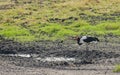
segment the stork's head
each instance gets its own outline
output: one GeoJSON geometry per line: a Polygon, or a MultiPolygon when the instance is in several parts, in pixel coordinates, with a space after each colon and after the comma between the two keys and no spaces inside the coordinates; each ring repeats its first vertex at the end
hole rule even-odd
{"type": "Polygon", "coordinates": [[[74,40],[79,40],[80,38],[81,37],[75,36],[71,38],[74,40]]]}
{"type": "Polygon", "coordinates": [[[81,37],[77,36],[73,37],[72,38],[72,39],[77,41],[78,45],[82,45],[82,43],[80,43],[80,41],[81,37]]]}

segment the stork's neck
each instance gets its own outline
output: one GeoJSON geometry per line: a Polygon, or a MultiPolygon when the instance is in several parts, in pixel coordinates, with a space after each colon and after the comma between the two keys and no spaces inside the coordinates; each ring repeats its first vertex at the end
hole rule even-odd
{"type": "Polygon", "coordinates": [[[77,41],[78,45],[82,45],[82,43],[80,43],[80,38],[78,36],[77,41]]]}

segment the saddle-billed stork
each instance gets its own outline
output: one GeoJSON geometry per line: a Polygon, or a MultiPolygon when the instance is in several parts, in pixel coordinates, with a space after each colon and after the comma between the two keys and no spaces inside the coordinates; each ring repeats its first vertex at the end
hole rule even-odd
{"type": "Polygon", "coordinates": [[[89,50],[88,45],[93,42],[94,43],[100,42],[98,41],[100,40],[96,37],[83,36],[81,37],[74,37],[74,40],[77,40],[77,44],[80,45],[84,44],[85,42],[86,46],[86,50],[89,50]]]}

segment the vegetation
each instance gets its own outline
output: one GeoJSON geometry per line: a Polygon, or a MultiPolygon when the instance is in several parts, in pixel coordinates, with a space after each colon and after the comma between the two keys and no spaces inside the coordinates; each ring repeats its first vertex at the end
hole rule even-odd
{"type": "Polygon", "coordinates": [[[114,72],[120,72],[120,65],[116,65],[115,70],[114,68],[114,72]]]}
{"type": "Polygon", "coordinates": [[[63,39],[69,36],[80,35],[105,35],[110,34],[120,36],[120,1],[118,0],[74,0],[56,0],[58,1],[52,0],[7,0],[0,0],[0,35],[4,36],[4,37],[9,39],[13,39],[16,41],[20,41],[25,42],[25,41],[44,40],[50,40],[63,39]]]}

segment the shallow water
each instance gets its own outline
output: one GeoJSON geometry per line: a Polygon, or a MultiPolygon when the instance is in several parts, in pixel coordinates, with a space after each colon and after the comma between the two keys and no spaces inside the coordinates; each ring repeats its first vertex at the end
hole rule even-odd
{"type": "Polygon", "coordinates": [[[29,54],[8,54],[8,56],[12,56],[15,57],[13,56],[18,57],[23,57],[30,58],[32,56],[29,54]]]}
{"type": "Polygon", "coordinates": [[[42,58],[39,57],[35,59],[45,62],[46,61],[50,62],[53,61],[67,61],[65,62],[70,61],[75,61],[76,59],[75,58],[71,58],[59,57],[48,57],[42,58]]]}
{"type": "Polygon", "coordinates": [[[76,61],[76,59],[74,58],[60,57],[39,57],[39,55],[35,54],[1,54],[4,56],[19,57],[26,58],[31,58],[31,57],[36,60],[45,62],[48,61],[46,62],[50,62],[57,61],[55,62],[59,61],[57,62],[63,61],[67,62],[68,61],[76,61]]]}

